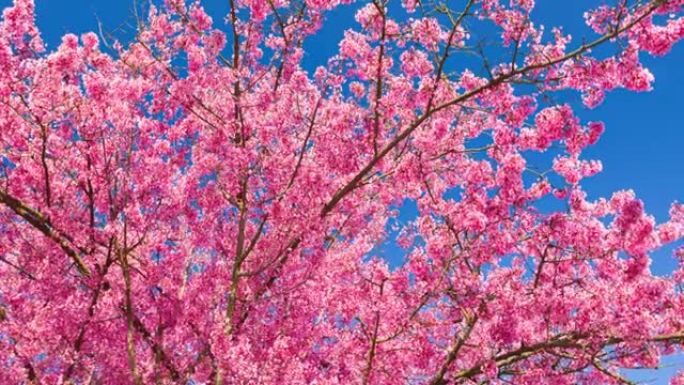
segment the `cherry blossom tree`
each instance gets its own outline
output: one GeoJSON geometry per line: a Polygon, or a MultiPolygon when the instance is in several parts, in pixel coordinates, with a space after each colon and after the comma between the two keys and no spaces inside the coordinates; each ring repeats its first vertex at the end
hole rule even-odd
{"type": "MultiPolygon", "coordinates": [[[[545,29],[532,18],[534,0],[367,1],[326,65],[309,72],[303,65],[303,43],[326,24],[326,14],[352,0],[232,0],[224,23],[214,21],[199,4],[173,0],[150,3],[138,16],[133,39],[121,43],[105,33],[64,36],[58,48],[48,52],[35,25],[33,0],[18,0],[3,12],[0,38],[0,384],[631,384],[622,368],[658,368],[662,356],[674,354],[684,345],[684,247],[675,250],[680,266],[667,277],[653,275],[649,268],[651,252],[684,237],[684,205],[673,203],[668,222],[658,224],[631,190],[593,200],[582,190],[581,181],[602,171],[600,161],[583,158],[583,150],[599,140],[605,125],[578,118],[576,97],[588,108],[597,108],[612,89],[649,91],[655,78],[639,61],[643,55],[663,56],[684,34],[684,0],[620,0],[586,10],[586,38],[573,40],[560,26],[545,29]],[[388,240],[402,246],[401,262],[389,264],[376,247],[388,240]],[[416,220],[397,222],[398,209],[408,200],[418,205],[416,220]],[[474,36],[485,35],[499,47],[494,50],[478,45],[474,36]],[[532,162],[541,153],[546,165],[532,162]]],[[[684,385],[684,373],[670,381],[684,385]]]]}

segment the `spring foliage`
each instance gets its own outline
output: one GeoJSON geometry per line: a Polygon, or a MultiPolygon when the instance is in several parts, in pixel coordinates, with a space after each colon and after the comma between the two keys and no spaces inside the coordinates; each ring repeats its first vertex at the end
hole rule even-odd
{"type": "MultiPolygon", "coordinates": [[[[315,71],[303,69],[304,42],[325,26],[327,13],[351,0],[230,0],[225,23],[212,20],[199,4],[173,0],[147,6],[137,21],[135,36],[124,44],[94,33],[64,36],[60,46],[48,52],[35,25],[33,0],[18,0],[3,12],[0,32],[0,382],[4,384],[578,384],[629,384],[620,368],[657,367],[662,356],[676,353],[684,342],[684,248],[674,252],[682,262],[667,278],[651,275],[649,253],[684,236],[684,205],[673,203],[668,222],[658,224],[631,190],[589,201],[580,181],[601,172],[601,162],[583,157],[583,150],[598,141],[605,128],[601,122],[584,122],[576,114],[575,96],[588,108],[597,108],[614,89],[649,91],[654,80],[639,56],[664,55],[684,34],[684,0],[618,1],[586,10],[586,38],[573,40],[559,28],[542,28],[532,14],[535,0],[369,1],[356,14],[356,24],[345,32],[337,54],[315,71]],[[403,250],[390,265],[376,246],[395,241],[403,250]],[[414,221],[396,221],[399,206],[415,201],[418,213],[414,221]],[[477,44],[482,35],[499,46],[495,51],[477,44]]],[[[671,384],[684,384],[681,374],[671,384]]]]}

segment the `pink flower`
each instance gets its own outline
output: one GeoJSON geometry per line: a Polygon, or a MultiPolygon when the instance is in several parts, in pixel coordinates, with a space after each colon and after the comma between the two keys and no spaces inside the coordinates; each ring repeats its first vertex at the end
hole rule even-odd
{"type": "Polygon", "coordinates": [[[444,32],[436,19],[427,17],[415,20],[411,24],[412,38],[430,51],[436,51],[440,42],[444,39],[444,32]]]}
{"type": "Polygon", "coordinates": [[[432,65],[427,56],[424,52],[415,50],[410,50],[402,53],[400,60],[401,60],[401,68],[404,73],[409,76],[415,76],[417,77],[424,76],[433,71],[432,65]]]}

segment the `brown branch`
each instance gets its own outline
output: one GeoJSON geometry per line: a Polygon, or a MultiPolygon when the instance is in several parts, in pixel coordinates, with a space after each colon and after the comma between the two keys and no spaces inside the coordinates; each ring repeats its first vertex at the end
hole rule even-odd
{"type": "MultiPolygon", "coordinates": [[[[435,77],[435,82],[429,99],[427,104],[426,111],[430,110],[434,101],[435,96],[440,83],[446,62],[449,56],[449,53],[453,43],[453,40],[457,31],[471,7],[475,2],[475,0],[469,0],[469,1],[462,12],[457,19],[452,21],[452,28],[448,37],[446,46],[439,62],[435,77]]],[[[449,15],[451,17],[450,12],[449,15]]]]}
{"type": "Polygon", "coordinates": [[[236,242],[235,258],[232,269],[230,290],[228,296],[228,302],[226,311],[225,330],[226,334],[231,334],[232,330],[232,322],[235,310],[242,263],[244,262],[245,256],[243,251],[245,238],[245,232],[247,217],[247,179],[245,176],[241,183],[241,190],[236,203],[239,211],[238,228],[238,232],[236,242]]]}
{"type": "Polygon", "coordinates": [[[266,223],[268,219],[268,214],[266,214],[262,219],[259,224],[259,225],[256,230],[255,233],[250,241],[248,246],[245,250],[243,254],[243,259],[246,259],[250,254],[263,233],[263,230],[266,223]]]}
{"type": "MultiPolygon", "coordinates": [[[[499,368],[507,366],[554,348],[572,348],[586,350],[588,345],[581,343],[591,335],[587,333],[571,333],[558,335],[548,340],[527,346],[521,346],[520,348],[495,356],[494,360],[499,368]]],[[[655,336],[647,339],[646,342],[657,343],[680,343],[684,342],[684,332],[655,336]]],[[[455,378],[460,379],[469,379],[477,375],[482,373],[484,362],[481,362],[470,368],[456,373],[455,378]]],[[[602,349],[628,341],[620,337],[608,337],[603,342],[599,348],[602,349]]]]}
{"type": "Polygon", "coordinates": [[[380,315],[379,311],[375,311],[375,321],[372,336],[370,336],[371,341],[371,345],[368,354],[366,365],[363,372],[363,379],[362,384],[366,385],[369,383],[373,367],[374,359],[376,355],[376,351],[378,343],[378,332],[380,320],[380,315]]]}
{"type": "MultiPolygon", "coordinates": [[[[103,268],[99,273],[100,276],[87,311],[87,318],[81,325],[76,339],[74,343],[74,350],[77,354],[81,351],[84,340],[87,327],[91,321],[95,313],[95,309],[103,291],[108,290],[109,285],[106,281],[102,282],[107,274],[111,265],[116,261],[112,256],[113,239],[111,239],[109,245],[107,258],[103,268]]],[[[78,364],[78,356],[69,366],[65,372],[64,378],[70,380],[75,369],[78,364]]]]}
{"type": "Polygon", "coordinates": [[[132,319],[135,330],[140,333],[150,346],[154,354],[158,356],[170,374],[171,378],[175,381],[179,380],[181,377],[173,362],[172,361],[161,346],[156,342],[151,334],[137,316],[134,313],[132,319]]]}
{"type": "Polygon", "coordinates": [[[131,292],[131,279],[128,261],[128,257],[118,245],[116,240],[114,240],[115,253],[117,253],[124,281],[124,301],[125,299],[124,309],[126,317],[127,332],[126,337],[126,343],[129,367],[133,378],[136,385],[143,385],[142,378],[139,373],[137,368],[137,364],[135,340],[134,312],[133,308],[131,292]]]}
{"type": "Polygon", "coordinates": [[[234,86],[235,110],[235,121],[240,122],[240,132],[235,142],[244,148],[247,138],[245,137],[243,117],[240,106],[240,100],[241,92],[239,63],[240,65],[240,37],[238,33],[237,26],[238,21],[235,0],[229,0],[230,8],[230,21],[233,39],[233,68],[236,78],[234,86]]]}
{"type": "Polygon", "coordinates": [[[433,294],[429,292],[427,292],[422,295],[419,303],[412,311],[407,319],[401,327],[397,331],[386,337],[379,339],[378,343],[384,343],[398,337],[407,331],[412,321],[429,301],[432,298],[433,294]]]}
{"type": "Polygon", "coordinates": [[[378,4],[378,0],[374,0],[373,3],[379,13],[382,20],[382,27],[380,41],[380,48],[377,65],[375,98],[374,113],[373,140],[373,150],[377,155],[378,147],[378,139],[380,132],[380,122],[381,118],[380,110],[381,108],[380,103],[382,95],[383,79],[382,73],[383,69],[383,63],[385,51],[387,18],[384,9],[384,4],[378,4]]]}
{"type": "Polygon", "coordinates": [[[239,43],[239,35],[237,31],[237,14],[235,0],[229,0],[230,8],[230,14],[231,30],[233,38],[233,69],[236,70],[238,69],[240,57],[239,52],[240,48],[239,43]]]}
{"type": "Polygon", "coordinates": [[[317,102],[314,108],[310,122],[304,141],[303,141],[295,168],[290,178],[286,188],[282,195],[291,188],[297,176],[303,160],[303,157],[306,152],[306,148],[313,131],[315,124],[316,117],[321,104],[322,96],[317,102]]]}
{"type": "Polygon", "coordinates": [[[4,263],[18,271],[21,274],[27,278],[34,281],[37,279],[33,275],[21,266],[12,262],[8,260],[3,256],[0,256],[0,261],[4,262],[4,263]]]}
{"type": "Polygon", "coordinates": [[[540,281],[540,280],[544,265],[546,262],[547,257],[549,248],[549,245],[547,245],[544,250],[541,256],[540,257],[540,261],[538,265],[537,272],[536,270],[533,286],[535,288],[537,288],[540,281]]]}
{"type": "MultiPolygon", "coordinates": [[[[298,237],[289,242],[286,248],[280,254],[276,261],[277,261],[276,265],[273,269],[273,272],[262,288],[255,293],[252,301],[253,303],[257,301],[265,294],[266,294],[278,278],[281,270],[287,262],[292,251],[294,251],[299,245],[302,239],[298,237]]],[[[249,307],[243,311],[239,319],[235,324],[235,326],[232,331],[239,329],[241,326],[247,319],[250,313],[250,309],[249,307]]],[[[267,269],[263,269],[264,272],[267,269]]]]}
{"type": "Polygon", "coordinates": [[[41,137],[42,141],[41,148],[41,162],[43,170],[44,178],[46,206],[49,208],[52,204],[52,196],[50,180],[50,175],[48,166],[47,161],[47,130],[45,126],[41,124],[41,137]]]}
{"type": "Polygon", "coordinates": [[[438,371],[427,384],[431,385],[440,385],[444,384],[444,377],[452,364],[456,359],[460,351],[469,338],[478,319],[477,315],[475,315],[466,320],[466,327],[462,336],[457,336],[456,342],[448,352],[445,360],[438,371]]]}
{"type": "Polygon", "coordinates": [[[0,202],[9,208],[25,220],[32,226],[54,242],[70,257],[81,274],[85,276],[90,276],[90,271],[81,258],[78,252],[69,245],[70,239],[54,228],[42,214],[30,208],[18,199],[5,192],[0,191],[0,202]]]}
{"type": "Polygon", "coordinates": [[[612,372],[606,368],[604,368],[598,360],[592,360],[592,364],[598,371],[614,380],[619,383],[626,385],[636,385],[636,383],[628,380],[616,373],[612,372]]]}

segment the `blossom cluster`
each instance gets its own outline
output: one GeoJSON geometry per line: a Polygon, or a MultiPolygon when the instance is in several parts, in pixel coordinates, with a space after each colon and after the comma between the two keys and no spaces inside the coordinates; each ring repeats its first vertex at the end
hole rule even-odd
{"type": "MultiPolygon", "coordinates": [[[[667,222],[657,223],[633,191],[619,191],[607,197],[590,197],[581,187],[585,178],[600,177],[601,161],[584,157],[608,127],[598,121],[583,121],[568,93],[580,97],[586,107],[597,108],[613,89],[649,91],[655,79],[641,61],[644,55],[664,56],[684,34],[684,0],[657,0],[601,6],[586,11],[587,38],[575,41],[558,26],[547,30],[535,21],[534,0],[472,0],[460,2],[370,1],[359,4],[354,25],[344,32],[336,54],[314,71],[304,67],[306,40],[326,26],[328,13],[349,5],[351,0],[231,0],[228,15],[209,15],[198,1],[168,0],[148,5],[130,42],[105,42],[95,33],[65,35],[57,49],[47,51],[36,26],[33,0],[14,0],[0,24],[0,384],[21,384],[519,384],[588,385],[628,383],[622,368],[658,367],[661,357],[679,352],[684,344],[684,247],[676,248],[677,268],[667,277],[650,273],[651,253],[665,245],[677,245],[684,237],[684,205],[674,202],[667,222]],[[482,32],[501,47],[497,55],[472,54],[482,32]],[[416,205],[416,216],[405,222],[398,218],[401,205],[416,205]],[[605,45],[610,53],[594,54],[594,48],[605,45]]],[[[670,384],[683,384],[681,372],[670,384]]]]}

